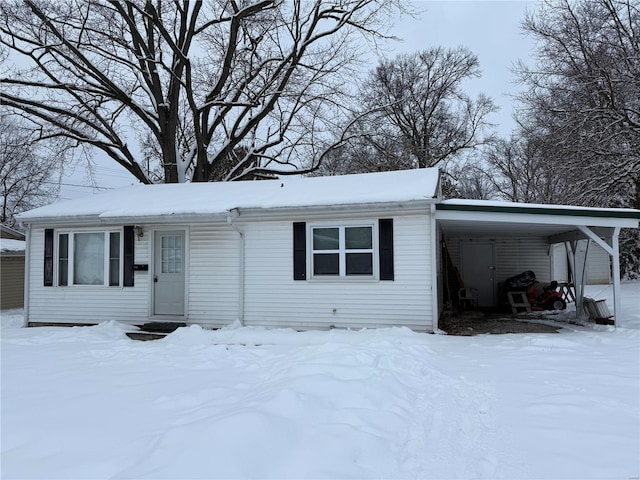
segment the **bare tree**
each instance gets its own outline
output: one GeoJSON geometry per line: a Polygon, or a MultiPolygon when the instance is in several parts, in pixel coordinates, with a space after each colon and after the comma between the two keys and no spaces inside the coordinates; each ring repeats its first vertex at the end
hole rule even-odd
{"type": "MultiPolygon", "coordinates": [[[[533,137],[540,142],[547,162],[554,167],[555,181],[566,184],[560,203],[615,207],[640,207],[640,5],[635,0],[592,0],[586,1],[550,0],[528,15],[523,24],[524,29],[537,40],[536,61],[534,66],[519,65],[519,75],[528,88],[522,96],[522,134],[529,142],[533,137]]],[[[632,276],[640,274],[640,235],[638,231],[623,230],[621,237],[621,265],[623,273],[632,276]]]]}
{"type": "Polygon", "coordinates": [[[0,222],[11,226],[15,226],[15,215],[23,211],[47,204],[55,199],[59,190],[59,179],[55,175],[60,172],[57,168],[57,156],[54,150],[45,149],[43,145],[34,146],[32,133],[18,122],[6,115],[0,115],[0,189],[2,196],[2,201],[0,215],[0,222]]]}
{"type": "Polygon", "coordinates": [[[14,1],[0,2],[0,40],[21,63],[6,65],[0,79],[3,84],[0,101],[37,124],[43,139],[61,137],[98,148],[144,183],[153,182],[155,162],[159,162],[163,182],[225,180],[260,177],[278,173],[299,173],[300,159],[308,160],[307,170],[314,170],[328,145],[321,141],[327,133],[340,128],[342,98],[348,91],[349,68],[359,57],[358,39],[374,40],[381,38],[390,15],[403,8],[403,0],[259,0],[167,1],[123,2],[114,0],[14,1]]]}
{"type": "Polygon", "coordinates": [[[488,176],[498,196],[507,201],[530,203],[561,203],[566,196],[569,182],[561,167],[550,161],[543,144],[530,134],[529,136],[512,136],[509,140],[502,139],[498,140],[485,150],[488,176]]]}
{"type": "Polygon", "coordinates": [[[529,89],[522,95],[525,131],[531,132],[543,142],[546,153],[556,163],[558,170],[573,179],[566,200],[572,203],[601,205],[620,202],[620,195],[627,197],[626,205],[640,207],[640,51],[640,7],[633,0],[594,0],[577,2],[563,1],[547,1],[536,11],[528,15],[523,25],[525,30],[537,40],[536,63],[532,68],[521,64],[518,72],[529,89]]]}
{"type": "Polygon", "coordinates": [[[447,175],[451,177],[449,181],[451,191],[449,196],[457,198],[485,200],[491,200],[497,198],[497,193],[493,177],[487,173],[487,167],[483,165],[479,159],[473,159],[455,166],[447,171],[447,175]]]}
{"type": "MultiPolygon", "coordinates": [[[[362,136],[376,154],[378,164],[389,164],[396,168],[422,168],[440,165],[492,140],[487,116],[497,110],[493,101],[482,94],[473,100],[461,90],[462,81],[480,76],[479,60],[466,48],[448,49],[436,47],[411,54],[402,54],[391,60],[383,60],[376,69],[372,71],[361,89],[364,112],[371,112],[364,115],[358,126],[366,135],[362,136]]],[[[367,156],[354,160],[361,163],[361,170],[370,170],[371,157],[367,156]]]]}

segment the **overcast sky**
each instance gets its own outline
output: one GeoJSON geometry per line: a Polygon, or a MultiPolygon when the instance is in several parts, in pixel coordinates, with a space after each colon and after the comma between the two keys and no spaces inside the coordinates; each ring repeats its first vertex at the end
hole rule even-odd
{"type": "MultiPolygon", "coordinates": [[[[499,133],[504,136],[508,135],[513,127],[512,114],[512,101],[509,95],[515,93],[518,88],[514,83],[515,77],[511,70],[514,63],[519,59],[527,61],[533,47],[533,42],[522,34],[520,25],[527,9],[533,10],[537,2],[527,1],[487,1],[481,0],[458,1],[454,0],[434,1],[416,1],[416,5],[422,12],[418,18],[404,18],[398,21],[392,33],[403,41],[390,43],[386,54],[390,57],[402,52],[412,52],[435,46],[453,47],[465,46],[478,56],[483,77],[468,82],[465,86],[465,91],[472,95],[482,92],[490,96],[502,109],[492,117],[492,122],[497,124],[499,133]]],[[[112,188],[138,183],[134,178],[111,160],[97,162],[96,169],[99,186],[112,188]]],[[[93,193],[86,176],[80,166],[74,173],[65,179],[61,194],[61,198],[75,198],[93,193]]]]}
{"type": "Polygon", "coordinates": [[[512,118],[512,100],[509,95],[516,93],[519,87],[514,83],[515,77],[512,71],[513,66],[519,59],[527,62],[534,45],[533,41],[522,33],[520,26],[527,10],[533,11],[537,3],[532,1],[453,1],[424,1],[415,2],[423,12],[418,19],[404,18],[396,26],[396,35],[403,38],[404,42],[394,43],[394,53],[411,52],[435,46],[453,47],[465,46],[478,56],[482,74],[482,78],[470,80],[464,87],[468,94],[486,93],[501,107],[501,111],[491,120],[498,124],[499,134],[507,136],[514,125],[512,118]]]}

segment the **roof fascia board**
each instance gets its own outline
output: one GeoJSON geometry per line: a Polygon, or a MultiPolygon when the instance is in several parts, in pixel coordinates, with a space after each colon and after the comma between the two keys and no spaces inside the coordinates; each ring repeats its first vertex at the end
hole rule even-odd
{"type": "MultiPolygon", "coordinates": [[[[556,214],[524,212],[515,212],[476,210],[471,211],[467,210],[437,210],[436,215],[436,220],[459,220],[471,222],[493,222],[533,224],[562,225],[576,225],[606,227],[618,227],[637,228],[639,223],[637,219],[625,217],[605,216],[593,216],[560,214],[556,214]]],[[[436,204],[436,209],[440,206],[436,204]]]]}
{"type": "Polygon", "coordinates": [[[225,222],[228,213],[222,214],[191,214],[185,215],[181,214],[169,215],[109,216],[95,215],[73,216],[53,216],[33,218],[23,220],[23,224],[40,225],[51,225],[63,227],[84,226],[104,226],[134,224],[162,224],[208,222],[215,221],[225,222]]]}
{"type": "Polygon", "coordinates": [[[2,237],[5,238],[11,238],[19,240],[23,240],[25,239],[25,235],[23,233],[8,226],[3,224],[0,224],[0,230],[4,233],[5,233],[11,236],[9,237],[2,237]]]}
{"type": "Polygon", "coordinates": [[[29,217],[19,219],[22,225],[55,225],[68,226],[101,224],[100,219],[98,215],[80,215],[78,216],[66,215],[64,216],[29,217]]]}
{"type": "Polygon", "coordinates": [[[100,222],[103,224],[135,224],[154,225],[177,224],[207,223],[218,222],[226,222],[227,217],[232,214],[229,211],[222,213],[179,214],[159,215],[122,216],[112,215],[114,216],[100,215],[100,222]]]}
{"type": "Polygon", "coordinates": [[[585,208],[551,208],[536,206],[526,207],[520,206],[498,205],[479,205],[438,203],[436,207],[438,211],[482,212],[491,213],[510,213],[532,215],[568,216],[577,217],[606,218],[635,219],[637,224],[640,219],[640,210],[630,209],[607,209],[585,208]]]}
{"type": "Polygon", "coordinates": [[[250,220],[279,220],[291,218],[312,217],[353,216],[351,215],[364,213],[371,214],[387,214],[391,212],[399,214],[421,212],[428,210],[430,205],[435,203],[436,199],[421,200],[406,202],[390,202],[368,203],[345,205],[328,205],[318,206],[296,207],[262,208],[244,208],[232,209],[238,211],[239,215],[235,221],[250,220]]]}

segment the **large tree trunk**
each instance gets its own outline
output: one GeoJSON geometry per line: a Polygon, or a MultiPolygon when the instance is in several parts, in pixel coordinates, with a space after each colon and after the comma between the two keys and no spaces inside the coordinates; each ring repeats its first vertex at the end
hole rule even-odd
{"type": "Polygon", "coordinates": [[[216,170],[222,161],[226,175],[213,175],[226,180],[262,175],[314,171],[332,140],[329,132],[340,134],[342,114],[348,111],[346,99],[350,97],[350,67],[359,61],[361,43],[366,37],[382,39],[386,33],[379,30],[399,11],[410,11],[403,0],[336,0],[174,1],[22,1],[0,2],[0,45],[9,52],[5,78],[0,78],[0,104],[30,119],[43,138],[67,138],[76,145],[88,145],[100,150],[144,183],[211,180],[213,168],[206,158],[209,154],[216,170]],[[239,156],[236,149],[244,148],[248,153],[239,156]],[[235,159],[237,166],[226,166],[235,159]]]}

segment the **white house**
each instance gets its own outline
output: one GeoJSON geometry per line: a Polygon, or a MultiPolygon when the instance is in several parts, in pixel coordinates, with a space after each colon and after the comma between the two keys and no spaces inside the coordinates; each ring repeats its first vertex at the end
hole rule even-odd
{"type": "Polygon", "coordinates": [[[640,211],[501,204],[491,202],[441,201],[438,169],[403,171],[314,178],[285,177],[279,180],[137,186],[35,209],[18,217],[27,229],[27,270],[25,316],[29,323],[93,323],[113,319],[137,325],[151,321],[195,323],[218,328],[238,319],[246,325],[290,327],[300,329],[343,327],[357,328],[402,325],[420,331],[433,331],[446,302],[442,252],[459,268],[464,285],[480,288],[482,306],[496,305],[498,282],[522,270],[534,269],[542,281],[549,278],[551,270],[550,244],[561,242],[576,246],[586,238],[608,247],[617,264],[617,233],[621,227],[637,227],[640,211]]]}

